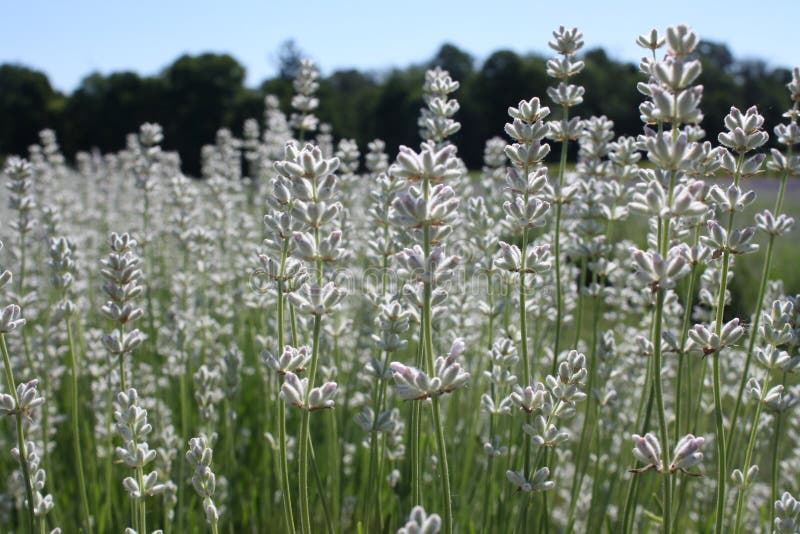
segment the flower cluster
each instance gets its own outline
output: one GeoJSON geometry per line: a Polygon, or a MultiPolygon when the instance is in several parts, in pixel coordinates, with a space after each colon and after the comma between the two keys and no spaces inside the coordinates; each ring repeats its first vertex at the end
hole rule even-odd
{"type": "Polygon", "coordinates": [[[436,358],[431,376],[420,370],[403,364],[399,362],[392,362],[390,366],[398,395],[405,400],[421,400],[453,392],[467,384],[471,375],[462,368],[456,361],[463,353],[465,349],[465,343],[458,338],[452,345],[447,355],[436,358]]]}
{"type": "Polygon", "coordinates": [[[128,477],[123,480],[123,487],[131,499],[140,500],[163,492],[167,487],[158,481],[158,473],[155,469],[149,473],[144,474],[144,468],[156,459],[157,451],[150,448],[147,440],[153,429],[148,422],[147,410],[140,407],[140,400],[136,389],[131,388],[126,391],[118,393],[116,400],[117,404],[114,414],[116,432],[122,440],[122,446],[116,448],[117,460],[135,471],[136,477],[128,477]]]}
{"type": "Polygon", "coordinates": [[[704,438],[689,434],[681,438],[676,445],[673,454],[673,459],[666,472],[663,463],[661,446],[657,437],[652,433],[648,433],[643,436],[633,435],[634,446],[633,453],[636,459],[646,465],[640,468],[630,470],[634,473],[640,473],[651,470],[671,473],[681,472],[692,475],[686,469],[701,462],[704,454],[699,450],[705,442],[704,438]]]}
{"type": "Polygon", "coordinates": [[[109,243],[111,251],[106,258],[101,261],[101,273],[106,282],[102,287],[109,299],[100,309],[105,316],[117,325],[117,329],[103,336],[103,344],[111,355],[119,360],[120,382],[124,391],[126,387],[125,366],[124,357],[144,342],[144,335],[137,329],[126,331],[128,324],[144,315],[144,311],[136,305],[136,300],[143,294],[141,261],[136,252],[137,242],[126,233],[120,234],[112,233],[109,239],[109,243]]]}
{"type": "Polygon", "coordinates": [[[189,447],[185,456],[193,472],[191,480],[194,488],[203,501],[202,504],[207,522],[215,531],[219,521],[220,513],[213,500],[216,487],[216,478],[211,468],[213,451],[209,446],[204,435],[189,440],[189,447]]]}

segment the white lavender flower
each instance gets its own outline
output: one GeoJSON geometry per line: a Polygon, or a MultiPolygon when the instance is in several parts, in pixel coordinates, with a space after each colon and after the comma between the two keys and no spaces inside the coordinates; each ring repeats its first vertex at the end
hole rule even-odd
{"type": "Polygon", "coordinates": [[[293,347],[289,345],[286,345],[280,355],[276,356],[267,350],[262,351],[262,358],[267,366],[272,370],[280,375],[284,375],[289,372],[297,374],[305,370],[311,360],[311,350],[310,346],[293,347]]]}
{"type": "Polygon", "coordinates": [[[775,517],[774,524],[775,531],[782,534],[793,534],[800,530],[800,502],[796,499],[788,492],[784,492],[780,499],[774,502],[775,517]]]}
{"type": "Polygon", "coordinates": [[[699,451],[705,441],[703,437],[696,437],[692,434],[688,434],[679,440],[675,447],[673,454],[673,459],[669,469],[671,473],[678,471],[685,471],[687,468],[695,465],[702,461],[703,457],[703,453],[699,451]]]}
{"type": "Polygon", "coordinates": [[[291,102],[292,106],[298,112],[292,114],[290,120],[291,124],[299,133],[301,137],[307,133],[316,130],[319,122],[317,118],[312,112],[319,107],[319,102],[318,98],[314,96],[319,87],[317,80],[319,77],[319,72],[314,63],[308,59],[301,59],[299,73],[293,83],[296,93],[291,102]]]}
{"type": "Polygon", "coordinates": [[[11,333],[19,327],[25,325],[26,321],[21,315],[21,310],[19,306],[15,304],[7,305],[0,314],[0,333],[5,334],[11,333]]]}
{"type": "Polygon", "coordinates": [[[453,342],[447,357],[436,357],[433,370],[433,376],[429,376],[424,372],[413,367],[407,366],[399,362],[392,362],[390,366],[395,382],[397,394],[405,400],[420,400],[449,393],[466,385],[472,376],[455,361],[463,353],[465,346],[461,338],[453,342]]]}
{"type": "Polygon", "coordinates": [[[653,29],[646,35],[640,35],[637,37],[636,44],[644,48],[654,51],[660,48],[665,45],[666,39],[663,37],[659,36],[657,29],[653,29]]]}
{"type": "Polygon", "coordinates": [[[636,459],[645,464],[645,467],[633,470],[631,472],[642,472],[653,469],[659,472],[663,470],[662,453],[660,444],[658,438],[652,433],[648,433],[643,437],[636,434],[633,435],[634,446],[633,453],[636,459]]]}
{"type": "Polygon", "coordinates": [[[758,229],[772,236],[781,237],[790,231],[794,227],[795,219],[785,214],[774,215],[770,210],[765,210],[755,215],[755,221],[758,229]]]}
{"type": "Polygon", "coordinates": [[[300,313],[310,315],[324,315],[330,313],[346,295],[346,291],[342,288],[337,287],[333,282],[329,282],[321,287],[315,284],[305,284],[297,291],[292,293],[287,296],[288,300],[295,306],[300,313]]]}
{"type": "Polygon", "coordinates": [[[164,484],[159,482],[159,477],[157,469],[145,474],[144,468],[153,462],[157,456],[157,451],[150,448],[148,438],[152,431],[152,427],[148,422],[147,410],[140,407],[140,400],[136,389],[131,388],[126,391],[118,393],[114,413],[116,433],[121,437],[123,444],[115,450],[117,460],[135,471],[136,477],[126,477],[121,484],[130,498],[140,501],[146,497],[153,496],[164,492],[168,487],[164,484]]]}
{"type": "Polygon", "coordinates": [[[744,328],[740,326],[738,318],[734,318],[722,326],[719,336],[716,333],[715,322],[707,327],[701,324],[694,325],[688,332],[689,340],[686,346],[686,352],[697,352],[704,356],[716,353],[727,347],[734,346],[744,334],[744,328]]]}
{"type": "Polygon", "coordinates": [[[41,459],[38,453],[36,444],[32,441],[28,441],[25,446],[26,452],[26,459],[22,459],[18,446],[11,449],[11,457],[18,462],[26,461],[27,467],[27,471],[30,475],[30,481],[33,492],[33,512],[35,517],[40,518],[44,518],[48,513],[52,511],[55,505],[52,495],[44,493],[47,477],[45,472],[41,465],[41,459]]]}
{"type": "Polygon", "coordinates": [[[446,70],[437,67],[426,71],[423,89],[423,95],[426,105],[422,110],[418,122],[420,129],[420,136],[424,139],[439,143],[460,130],[461,124],[452,118],[458,111],[460,106],[457,100],[448,97],[459,88],[459,82],[453,80],[446,70]]]}
{"type": "Polygon", "coordinates": [[[332,409],[335,404],[333,398],[338,387],[337,382],[326,382],[321,386],[308,389],[308,378],[299,378],[293,373],[289,371],[285,373],[280,395],[287,403],[308,411],[315,411],[323,409],[332,409]]]}
{"type": "Polygon", "coordinates": [[[408,521],[405,526],[398,530],[396,534],[436,534],[440,531],[442,522],[439,514],[427,514],[422,506],[415,506],[412,510],[409,516],[408,521]]]}
{"type": "Polygon", "coordinates": [[[219,520],[220,512],[213,500],[216,488],[216,478],[211,468],[213,451],[209,446],[206,437],[202,435],[189,440],[189,448],[185,455],[188,462],[193,471],[192,484],[196,492],[203,500],[202,504],[207,522],[215,531],[219,520]]]}
{"type": "Polygon", "coordinates": [[[542,467],[536,471],[530,481],[526,479],[525,475],[521,472],[509,470],[506,473],[507,479],[516,487],[518,491],[526,493],[548,491],[555,488],[555,482],[547,479],[550,475],[550,470],[546,467],[542,467]]]}
{"type": "Polygon", "coordinates": [[[650,251],[646,252],[635,248],[630,249],[637,268],[635,275],[640,282],[650,287],[653,292],[659,289],[668,289],[674,287],[677,280],[687,273],[686,262],[679,247],[674,247],[669,250],[666,260],[656,252],[650,251]]]}
{"type": "Polygon", "coordinates": [[[31,419],[34,414],[34,409],[44,404],[45,400],[40,394],[38,390],[38,380],[35,379],[28,382],[21,382],[16,387],[16,399],[11,395],[0,392],[0,414],[5,415],[13,415],[17,413],[21,413],[31,419]]]}

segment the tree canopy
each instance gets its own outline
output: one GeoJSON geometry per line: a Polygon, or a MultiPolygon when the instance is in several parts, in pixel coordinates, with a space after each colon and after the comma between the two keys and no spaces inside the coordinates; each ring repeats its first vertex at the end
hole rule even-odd
{"type": "MultiPolygon", "coordinates": [[[[0,64],[0,155],[25,152],[42,128],[54,128],[68,157],[77,151],[98,148],[105,151],[123,148],[126,135],[145,121],[159,122],[165,130],[165,147],[179,151],[186,173],[198,173],[201,145],[213,142],[217,128],[226,127],[239,134],[246,117],[261,118],[265,94],[276,94],[287,113],[293,91],[291,82],[303,53],[294,41],[285,41],[278,53],[279,71],[277,77],[263,81],[257,88],[245,87],[245,67],[228,54],[183,55],[155,76],[143,76],[134,72],[90,73],[69,96],[54,90],[45,74],[17,64],[0,64]]],[[[427,62],[377,73],[351,69],[335,71],[320,79],[320,119],[331,124],[336,137],[354,138],[362,146],[378,136],[394,151],[399,144],[416,145],[419,140],[416,118],[422,104],[421,89],[425,69],[439,64],[462,84],[456,96],[461,106],[458,117],[463,127],[455,139],[468,166],[479,168],[485,139],[502,134],[509,106],[536,95],[547,103],[546,88],[554,82],[546,76],[546,58],[533,54],[522,55],[510,50],[498,50],[480,62],[458,47],[447,42],[427,62]]],[[[731,105],[746,107],[755,104],[773,125],[787,106],[784,86],[791,74],[786,68],[770,68],[764,61],[738,61],[724,44],[704,41],[697,48],[704,67],[703,126],[711,136],[718,132],[731,105]]],[[[634,135],[641,131],[638,106],[642,99],[635,86],[642,78],[636,65],[613,60],[600,48],[584,52],[585,69],[576,80],[587,88],[584,103],[575,110],[584,117],[603,112],[615,122],[616,133],[634,135]]]]}

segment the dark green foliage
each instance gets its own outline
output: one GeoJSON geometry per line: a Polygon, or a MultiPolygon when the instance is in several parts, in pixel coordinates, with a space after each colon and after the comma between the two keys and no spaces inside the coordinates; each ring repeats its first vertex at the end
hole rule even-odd
{"type": "MultiPolygon", "coordinates": [[[[96,147],[105,151],[123,148],[126,134],[135,131],[142,122],[157,121],[165,128],[165,148],[179,150],[185,171],[195,175],[199,170],[201,145],[213,142],[217,127],[229,127],[239,136],[245,118],[261,118],[265,94],[276,94],[288,113],[293,92],[291,80],[303,53],[294,41],[286,41],[278,52],[279,74],[253,90],[244,86],[245,68],[229,55],[207,54],[180,57],[157,76],[143,77],[133,72],[88,75],[73,93],[67,97],[53,90],[45,74],[17,65],[0,65],[0,155],[25,152],[43,127],[55,128],[67,156],[96,147]]],[[[546,76],[545,56],[521,55],[509,50],[497,50],[480,64],[468,53],[451,44],[444,44],[429,62],[381,73],[363,72],[353,69],[336,71],[320,79],[320,119],[331,124],[336,138],[353,138],[362,146],[375,137],[383,138],[392,154],[400,144],[415,145],[419,142],[417,119],[422,102],[420,89],[425,69],[439,64],[462,83],[457,95],[461,108],[458,117],[463,129],[453,138],[469,168],[480,168],[485,139],[502,134],[508,106],[537,95],[547,104],[546,89],[553,81],[546,76]]],[[[710,137],[716,136],[731,105],[744,109],[757,103],[769,126],[776,124],[787,105],[784,85],[790,78],[789,69],[768,67],[763,61],[737,61],[724,44],[702,41],[697,50],[704,67],[701,80],[705,87],[703,125],[710,137]]],[[[576,81],[586,87],[585,101],[576,110],[582,117],[603,113],[615,122],[616,134],[635,135],[642,131],[637,106],[642,100],[635,83],[644,80],[636,65],[615,61],[599,48],[583,53],[586,66],[576,81]]]]}
{"type": "Polygon", "coordinates": [[[165,147],[179,151],[185,169],[194,175],[199,169],[201,145],[213,142],[218,127],[234,127],[233,119],[236,114],[236,104],[241,102],[240,95],[244,93],[243,83],[245,76],[245,68],[229,55],[204,54],[199,56],[184,55],[166,69],[162,75],[165,92],[162,98],[166,113],[161,122],[164,129],[165,147]]]}
{"type": "Polygon", "coordinates": [[[48,127],[57,127],[59,123],[60,108],[63,104],[63,96],[52,89],[46,74],[15,64],[2,64],[0,68],[0,155],[15,153],[25,153],[28,146],[38,140],[38,131],[48,127]]]}
{"type": "Polygon", "coordinates": [[[75,151],[96,148],[105,152],[118,150],[124,147],[126,134],[137,131],[140,123],[156,121],[162,116],[163,102],[159,101],[164,93],[164,82],[156,78],[143,78],[132,72],[119,72],[107,76],[99,73],[93,73],[84,78],[80,85],[67,100],[63,112],[63,127],[57,130],[60,143],[67,154],[72,155],[75,151]]]}

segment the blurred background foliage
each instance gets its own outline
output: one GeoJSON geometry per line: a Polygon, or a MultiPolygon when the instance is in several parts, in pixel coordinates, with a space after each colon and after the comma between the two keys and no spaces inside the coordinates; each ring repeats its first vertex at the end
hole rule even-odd
{"type": "MultiPolygon", "coordinates": [[[[64,153],[70,158],[79,150],[115,151],[124,147],[126,136],[144,122],[158,122],[164,127],[166,149],[179,151],[185,172],[198,175],[201,145],[213,142],[217,128],[226,126],[239,136],[246,117],[261,118],[265,94],[276,94],[288,113],[293,79],[300,58],[305,55],[294,41],[286,41],[278,52],[278,75],[254,88],[245,86],[245,67],[228,54],[183,55],[155,76],[143,76],[134,72],[90,73],[70,95],[54,90],[45,74],[18,64],[0,64],[0,155],[27,153],[27,146],[37,141],[37,132],[47,126],[56,130],[64,153]]],[[[480,168],[485,139],[502,134],[508,106],[535,95],[546,99],[547,76],[544,57],[533,54],[521,55],[509,50],[498,50],[480,62],[467,51],[445,43],[427,63],[377,72],[338,69],[321,79],[319,117],[331,125],[335,138],[354,138],[362,147],[375,137],[384,139],[391,152],[400,144],[416,145],[419,139],[415,122],[422,104],[421,89],[425,68],[439,64],[462,83],[457,97],[462,107],[458,117],[463,127],[454,140],[469,168],[480,168]]],[[[716,136],[731,105],[744,108],[756,103],[771,129],[788,105],[784,84],[791,78],[787,68],[770,68],[764,61],[735,59],[725,44],[703,41],[697,49],[703,64],[705,128],[710,136],[716,136]]],[[[615,122],[617,135],[641,133],[638,106],[642,99],[635,86],[642,78],[636,65],[613,60],[600,47],[583,53],[586,67],[577,81],[587,88],[584,102],[578,109],[582,117],[603,113],[615,122]]]]}

